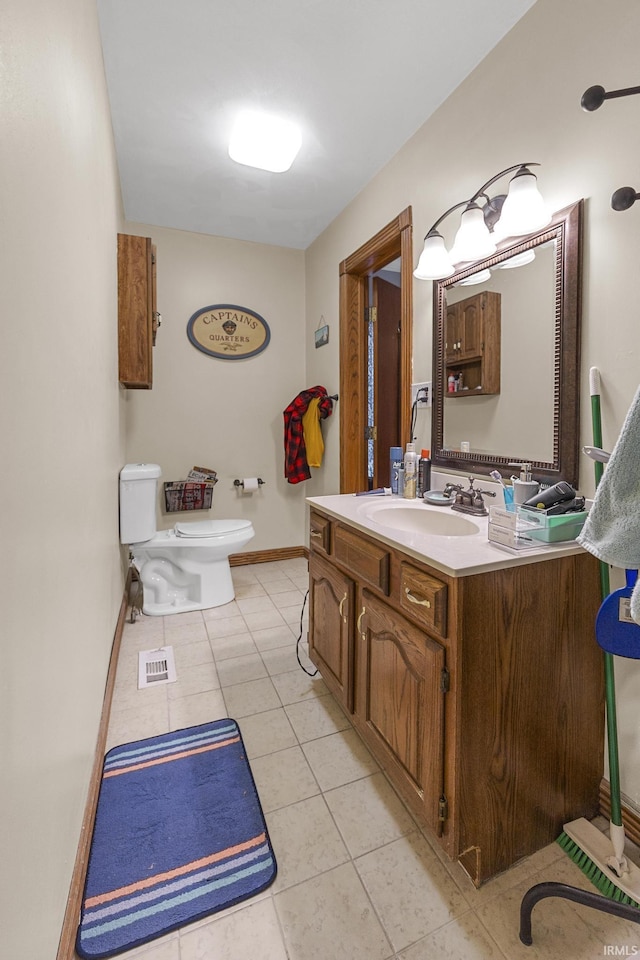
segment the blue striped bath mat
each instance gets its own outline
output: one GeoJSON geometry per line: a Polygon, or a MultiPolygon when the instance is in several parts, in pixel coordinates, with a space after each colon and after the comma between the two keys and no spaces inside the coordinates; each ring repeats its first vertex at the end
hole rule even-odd
{"type": "Polygon", "coordinates": [[[76,944],[78,956],[92,959],[113,956],[255,895],[273,883],[277,869],[262,810],[237,723],[231,719],[224,719],[117,747],[106,753],[76,944]]]}

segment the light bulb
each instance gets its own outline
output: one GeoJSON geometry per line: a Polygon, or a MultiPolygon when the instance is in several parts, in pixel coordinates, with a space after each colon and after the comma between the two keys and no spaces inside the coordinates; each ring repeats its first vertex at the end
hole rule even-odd
{"type": "Polygon", "coordinates": [[[423,250],[413,275],[418,279],[424,280],[435,279],[440,279],[450,276],[455,272],[453,264],[446,250],[443,237],[438,232],[434,231],[429,233],[425,239],[423,250]]]}
{"type": "Polygon", "coordinates": [[[499,238],[526,235],[547,226],[551,220],[551,215],[537,187],[537,178],[525,167],[521,167],[510,183],[508,193],[503,205],[500,217],[494,228],[494,235],[499,238]]]}
{"type": "Polygon", "coordinates": [[[485,223],[482,209],[476,203],[470,203],[462,214],[460,224],[450,256],[453,263],[472,262],[487,257],[496,252],[496,245],[485,223]]]}

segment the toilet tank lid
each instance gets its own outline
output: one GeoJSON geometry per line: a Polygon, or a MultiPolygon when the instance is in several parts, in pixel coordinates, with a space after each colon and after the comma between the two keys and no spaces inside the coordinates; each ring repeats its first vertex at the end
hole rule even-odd
{"type": "Polygon", "coordinates": [[[125,465],[121,470],[120,475],[121,479],[125,481],[158,478],[161,476],[161,469],[159,465],[150,463],[131,463],[125,465]]]}
{"type": "Polygon", "coordinates": [[[186,537],[219,537],[231,533],[246,529],[251,526],[251,521],[239,519],[223,519],[219,520],[209,520],[197,522],[179,522],[175,524],[175,531],[177,536],[186,537]]]}

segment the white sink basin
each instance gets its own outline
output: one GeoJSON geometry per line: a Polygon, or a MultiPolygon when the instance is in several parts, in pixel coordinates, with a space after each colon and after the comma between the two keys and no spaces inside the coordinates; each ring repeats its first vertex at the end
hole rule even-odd
{"type": "Polygon", "coordinates": [[[388,528],[406,532],[445,537],[458,537],[471,536],[479,533],[480,527],[471,520],[449,511],[443,512],[441,508],[430,508],[420,503],[413,505],[397,504],[377,504],[369,506],[365,513],[367,519],[388,528]]]}

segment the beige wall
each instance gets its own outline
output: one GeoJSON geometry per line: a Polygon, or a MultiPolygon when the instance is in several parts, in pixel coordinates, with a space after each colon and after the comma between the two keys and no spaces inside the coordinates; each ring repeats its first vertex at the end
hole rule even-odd
{"type": "MultiPolygon", "coordinates": [[[[198,461],[219,469],[214,515],[249,516],[258,533],[249,550],[303,543],[306,495],[337,492],[339,473],[338,417],[325,425],[326,465],[307,483],[291,488],[282,477],[282,410],[301,388],[319,383],[338,391],[338,263],[407,206],[413,206],[416,256],[424,233],[439,214],[500,168],[522,160],[541,160],[540,184],[554,208],[586,197],[582,442],[589,441],[588,368],[596,364],[602,372],[605,446],[612,446],[638,383],[640,211],[615,214],[608,205],[612,190],[628,182],[640,186],[638,100],[613,101],[591,116],[579,110],[579,94],[594,82],[613,88],[634,84],[640,9],[630,0],[541,1],[305,254],[127,223],[126,230],[152,236],[158,245],[158,299],[164,318],[156,350],[156,383],[151,393],[119,391],[117,382],[115,234],[121,226],[119,195],[93,0],[5,0],[0,82],[2,198],[0,277],[3,340],[0,355],[2,469],[2,669],[0,673],[0,813],[3,871],[0,883],[0,927],[7,956],[51,957],[55,954],[88,784],[108,659],[122,588],[117,526],[117,474],[128,458],[161,462],[165,479],[177,478],[198,461]],[[273,341],[262,356],[235,364],[210,359],[190,346],[184,328],[193,310],[222,299],[252,307],[268,319],[273,341]],[[233,477],[258,474],[268,481],[260,495],[240,500],[232,486],[233,477]],[[312,332],[324,321],[330,325],[330,344],[316,351],[312,332]]],[[[623,788],[640,805],[637,711],[640,672],[627,660],[618,669],[623,788]]],[[[415,282],[415,380],[430,379],[431,284],[415,282]]],[[[582,482],[589,493],[593,472],[586,462],[582,482]]]]}
{"type": "MultiPolygon", "coordinates": [[[[596,365],[601,371],[604,445],[611,449],[640,380],[640,271],[640,208],[618,214],[610,209],[611,193],[627,183],[640,189],[640,99],[632,98],[609,101],[596,113],[586,114],[579,106],[584,89],[601,83],[608,91],[637,84],[637,38],[640,31],[640,5],[629,0],[582,0],[539,0],[499,45],[306,252],[307,316],[307,379],[317,379],[329,361],[338,367],[338,339],[319,352],[313,350],[312,332],[321,313],[337,326],[338,306],[337,265],[407,206],[413,206],[415,264],[428,228],[448,207],[472,194],[479,185],[506,166],[525,161],[540,161],[539,185],[553,209],[559,209],[582,197],[586,198],[581,386],[581,444],[591,442],[588,370],[596,365]]],[[[618,661],[618,688],[623,790],[640,806],[640,741],[637,713],[640,673],[633,661],[618,661]]],[[[431,282],[414,281],[414,382],[431,379],[431,282]]],[[[338,489],[338,435],[329,437],[328,469],[322,483],[327,493],[338,489]]],[[[594,492],[593,465],[584,457],[581,464],[581,486],[586,494],[594,492]]],[[[530,396],[531,416],[535,415],[536,396],[530,396]]],[[[453,216],[448,229],[456,229],[453,216]]]]}
{"type": "Polygon", "coordinates": [[[164,473],[161,482],[184,479],[193,465],[211,466],[219,473],[211,512],[158,515],[159,528],[170,528],[176,520],[237,517],[252,520],[256,535],[245,549],[251,551],[305,544],[304,505],[307,484],[289,484],[284,477],[283,410],[307,385],[304,368],[304,254],[300,251],[127,223],[126,232],[152,237],[157,247],[157,300],[163,318],[154,353],[154,383],[152,391],[128,391],[125,400],[127,415],[127,461],[146,461],[160,464],[164,473]],[[272,337],[266,349],[254,357],[231,361],[213,358],[195,348],[187,338],[187,321],[197,310],[219,303],[237,304],[257,312],[267,322],[272,337]],[[266,482],[256,494],[241,494],[233,484],[234,479],[258,476],[266,482]]]}
{"type": "Polygon", "coordinates": [[[117,476],[124,452],[123,419],[117,380],[116,331],[116,247],[120,202],[94,0],[4,0],[0,56],[1,178],[0,274],[2,342],[0,351],[1,525],[2,530],[0,716],[0,846],[3,866],[0,881],[0,923],[3,957],[53,958],[56,953],[93,759],[109,654],[123,591],[117,538],[117,476]]]}

